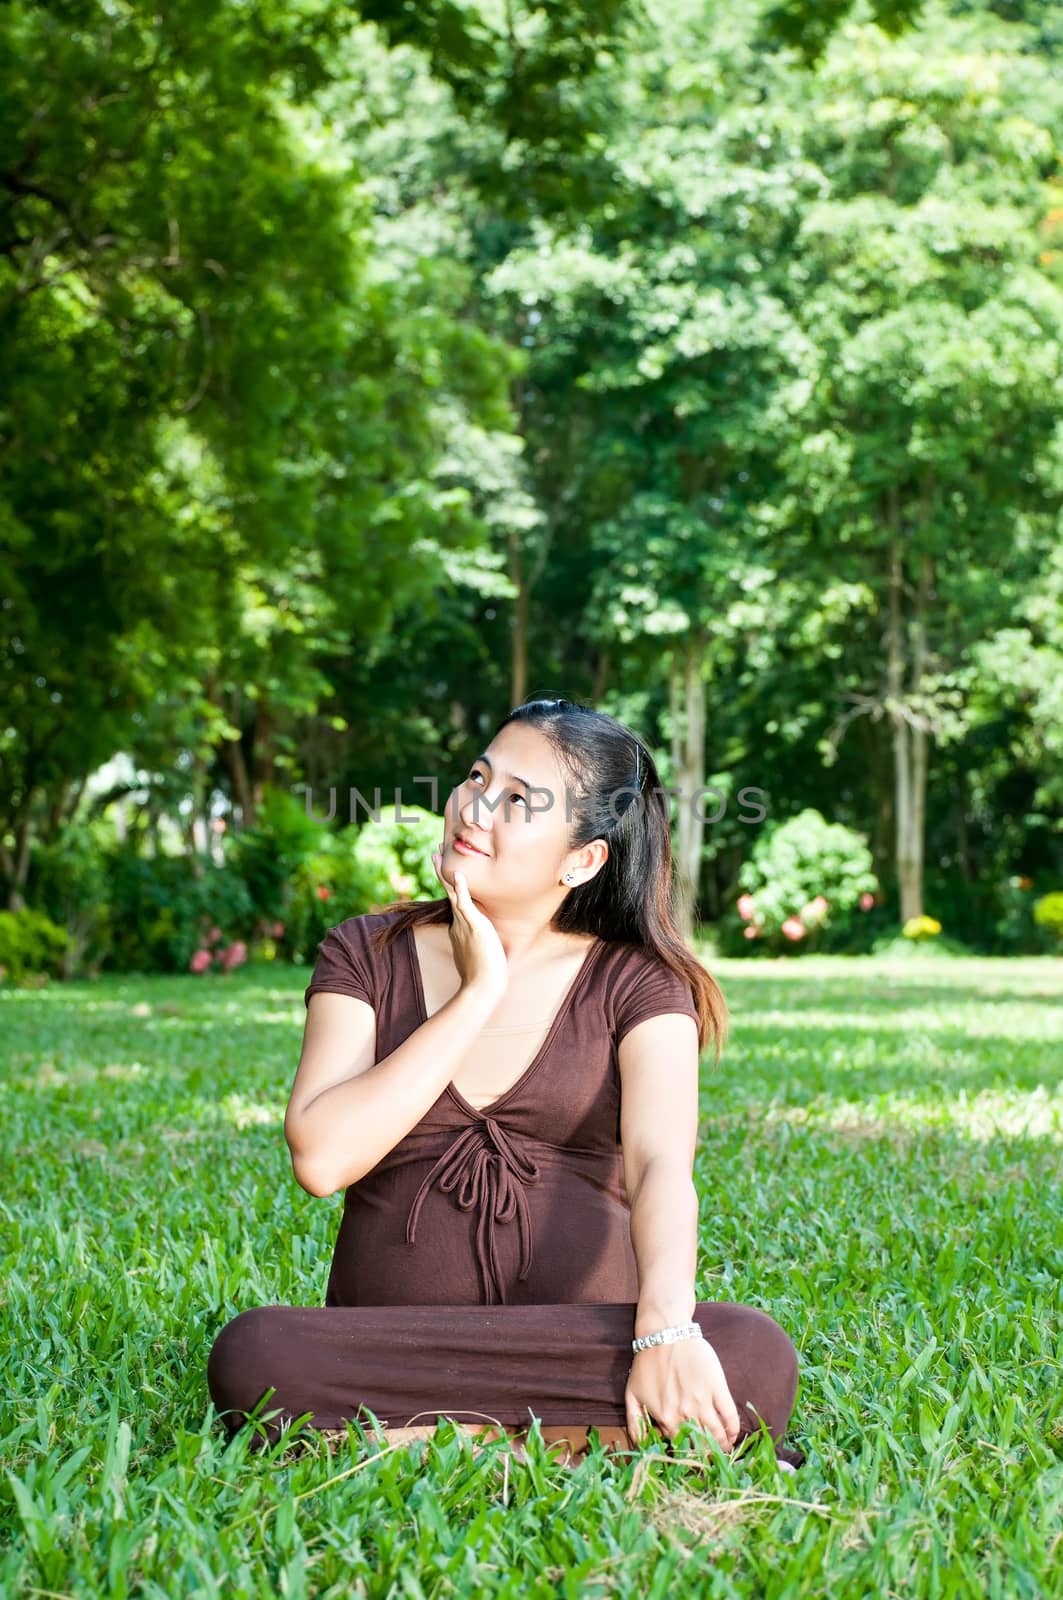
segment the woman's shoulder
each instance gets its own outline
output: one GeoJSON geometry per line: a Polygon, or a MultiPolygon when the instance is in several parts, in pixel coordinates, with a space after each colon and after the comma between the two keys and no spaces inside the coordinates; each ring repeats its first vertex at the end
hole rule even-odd
{"type": "Polygon", "coordinates": [[[605,946],[602,961],[602,967],[613,984],[647,970],[671,970],[655,950],[626,939],[609,939],[602,941],[605,946]]]}
{"type": "Polygon", "coordinates": [[[319,990],[347,994],[375,1005],[378,1001],[381,969],[387,959],[377,940],[378,932],[395,919],[394,911],[360,913],[343,920],[328,929],[318,946],[313,974],[304,994],[304,1002],[308,1005],[311,994],[319,990]]]}
{"type": "Polygon", "coordinates": [[[363,944],[371,940],[373,936],[396,921],[399,914],[394,908],[381,911],[371,911],[350,916],[338,923],[329,931],[338,935],[347,941],[363,944]]]}
{"type": "Polygon", "coordinates": [[[672,967],[654,949],[624,940],[610,941],[604,956],[598,982],[606,1014],[619,1037],[648,1016],[676,1011],[697,1017],[698,1010],[689,981],[672,967]]]}

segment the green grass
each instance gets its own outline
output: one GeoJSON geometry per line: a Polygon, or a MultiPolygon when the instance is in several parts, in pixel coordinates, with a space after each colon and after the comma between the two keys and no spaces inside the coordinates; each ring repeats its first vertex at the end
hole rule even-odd
{"type": "Polygon", "coordinates": [[[221,979],[116,979],[0,994],[3,1041],[3,1393],[0,1405],[0,1592],[4,1595],[663,1595],[672,1587],[711,1596],[1042,1596],[1063,1594],[1063,959],[926,959],[904,962],[827,958],[711,962],[732,1007],[732,1039],[720,1068],[704,1065],[697,1180],[702,1202],[698,1298],[746,1301],[774,1315],[799,1346],[803,1374],[790,1436],[809,1456],[796,1477],[779,1473],[764,1446],[741,1462],[670,1457],[649,1442],[637,1463],[596,1454],[573,1472],[534,1451],[530,1466],[516,1465],[501,1442],[476,1457],[448,1424],[424,1447],[387,1451],[365,1435],[330,1456],[320,1438],[258,1458],[225,1443],[206,1388],[205,1363],[214,1334],[236,1313],[258,1303],[321,1304],[343,1196],[313,1200],[293,1182],[281,1122],[299,1050],[306,971],[242,971],[221,979]]]}

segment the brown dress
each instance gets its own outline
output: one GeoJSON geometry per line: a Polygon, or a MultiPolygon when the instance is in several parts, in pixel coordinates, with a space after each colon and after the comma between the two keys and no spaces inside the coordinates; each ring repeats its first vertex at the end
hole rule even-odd
{"type": "MultiPolygon", "coordinates": [[[[220,1330],[209,1356],[208,1381],[213,1400],[234,1430],[270,1386],[275,1391],[262,1409],[281,1408],[266,1432],[275,1439],[283,1422],[311,1412],[310,1426],[335,1429],[367,1407],[387,1427],[434,1422],[439,1414],[473,1422],[623,1425],[638,1286],[620,1140],[619,1042],[638,1022],[667,1011],[698,1015],[689,987],[653,955],[634,945],[598,939],[590,948],[533,1060],[508,1091],[478,1110],[450,1082],[417,1125],[346,1193],[323,1307],[266,1306],[247,1309],[220,1330]]],[[[358,996],[374,1006],[377,1061],[391,1054],[427,1017],[416,944],[409,928],[382,954],[373,949],[369,937],[393,912],[353,916],[326,934],[303,1001],[319,990],[358,996]]],[[[786,1333],[765,1312],[731,1303],[699,1302],[694,1313],[721,1360],[745,1433],[757,1431],[762,1416],[774,1440],[781,1440],[797,1393],[797,1355],[786,1333]]],[[[777,1454],[797,1463],[801,1453],[777,1447],[777,1454]]]]}

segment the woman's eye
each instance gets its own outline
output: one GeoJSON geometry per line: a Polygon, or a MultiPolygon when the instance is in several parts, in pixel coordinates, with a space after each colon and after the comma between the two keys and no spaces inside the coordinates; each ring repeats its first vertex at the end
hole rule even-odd
{"type": "MultiPolygon", "coordinates": [[[[513,791],[508,797],[508,799],[519,799],[527,808],[527,798],[519,792],[513,791]]],[[[470,778],[476,778],[484,776],[478,769],[474,769],[470,774],[470,778]]]]}

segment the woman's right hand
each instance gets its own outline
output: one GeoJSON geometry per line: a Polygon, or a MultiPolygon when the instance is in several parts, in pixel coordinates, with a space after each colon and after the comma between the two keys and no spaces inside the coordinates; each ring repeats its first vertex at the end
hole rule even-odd
{"type": "Polygon", "coordinates": [[[463,988],[475,986],[502,996],[508,984],[508,961],[500,939],[490,919],[476,907],[470,894],[465,873],[458,867],[453,868],[453,883],[447,882],[442,872],[442,849],[432,854],[433,865],[451,903],[452,919],[449,929],[454,960],[463,988]]]}

